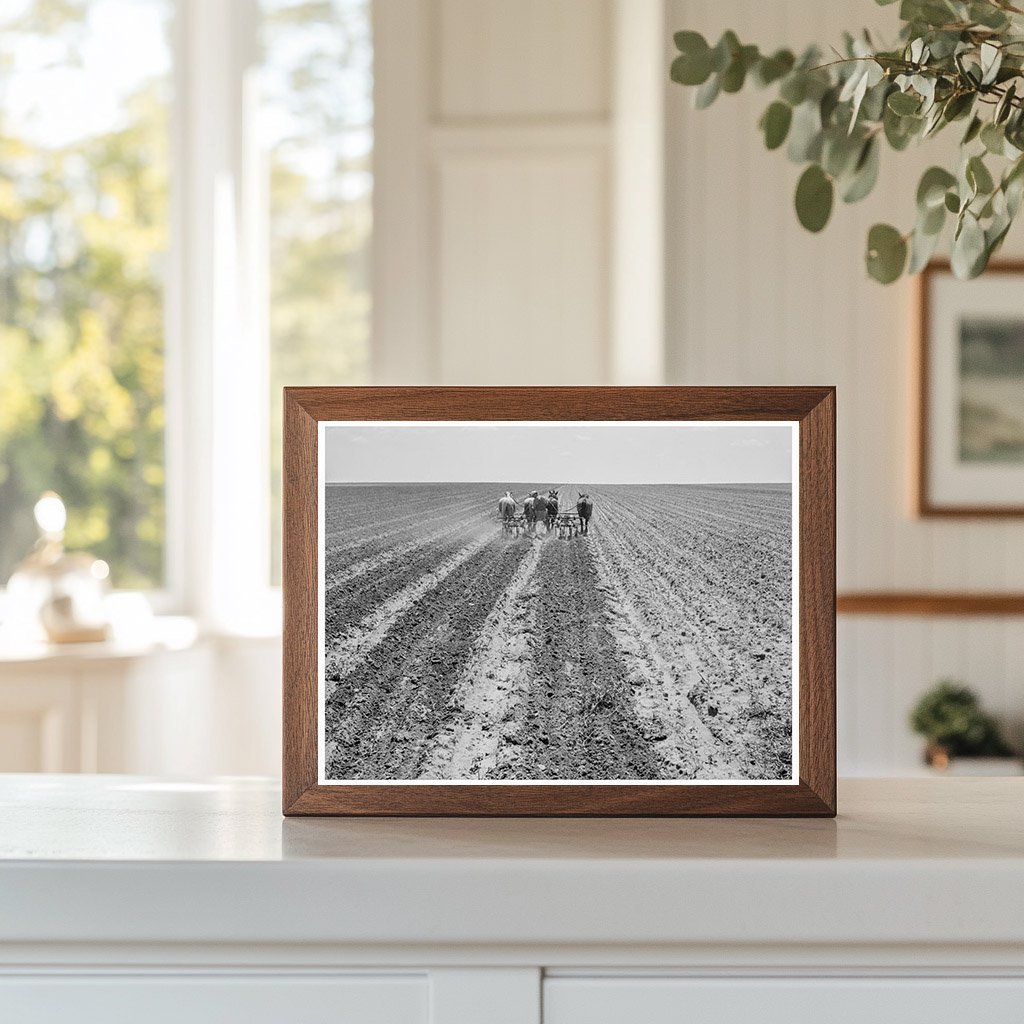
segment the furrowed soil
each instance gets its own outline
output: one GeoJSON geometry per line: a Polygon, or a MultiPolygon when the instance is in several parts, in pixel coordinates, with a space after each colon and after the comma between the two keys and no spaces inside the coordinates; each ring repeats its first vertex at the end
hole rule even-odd
{"type": "MultiPolygon", "coordinates": [[[[325,674],[326,776],[331,779],[789,779],[792,771],[792,576],[790,488],[775,485],[585,487],[596,505],[589,535],[561,539],[539,527],[535,538],[503,535],[495,506],[505,484],[328,486],[325,507],[325,674]]],[[[557,484],[563,511],[574,511],[578,485],[557,484]]],[[[540,484],[514,486],[518,498],[540,484]]]]}

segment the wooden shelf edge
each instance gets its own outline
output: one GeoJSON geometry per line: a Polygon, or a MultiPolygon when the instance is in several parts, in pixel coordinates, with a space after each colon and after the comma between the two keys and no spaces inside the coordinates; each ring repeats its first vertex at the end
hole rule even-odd
{"type": "Polygon", "coordinates": [[[1024,616],[1024,593],[887,592],[848,592],[837,595],[837,614],[844,615],[948,616],[1024,616]]]}

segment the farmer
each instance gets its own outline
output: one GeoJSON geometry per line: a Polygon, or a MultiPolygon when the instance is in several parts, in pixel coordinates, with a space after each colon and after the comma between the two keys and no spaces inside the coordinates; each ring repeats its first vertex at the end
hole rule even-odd
{"type": "Polygon", "coordinates": [[[523,504],[525,517],[528,527],[528,532],[534,535],[536,528],[536,522],[541,501],[537,490],[533,490],[523,504]]]}
{"type": "Polygon", "coordinates": [[[580,520],[581,534],[586,536],[589,531],[589,521],[592,515],[593,509],[593,504],[588,494],[582,491],[576,505],[576,509],[580,520]]]}

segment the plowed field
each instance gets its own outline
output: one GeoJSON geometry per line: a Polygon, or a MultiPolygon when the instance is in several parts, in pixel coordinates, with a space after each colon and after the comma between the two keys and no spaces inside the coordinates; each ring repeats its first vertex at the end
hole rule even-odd
{"type": "MultiPolygon", "coordinates": [[[[536,538],[503,536],[495,508],[503,484],[327,486],[325,509],[325,671],[326,775],[329,779],[684,779],[783,780],[791,776],[792,571],[790,491],[787,485],[585,486],[595,505],[589,536],[561,539],[540,529],[536,538]]],[[[578,485],[561,484],[562,509],[574,511],[578,485]]]]}

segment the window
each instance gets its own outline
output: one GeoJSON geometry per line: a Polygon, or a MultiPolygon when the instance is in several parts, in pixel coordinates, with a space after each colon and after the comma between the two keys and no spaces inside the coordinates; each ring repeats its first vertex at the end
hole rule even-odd
{"type": "Polygon", "coordinates": [[[365,382],[368,372],[373,131],[371,0],[7,0],[0,10],[0,587],[35,540],[32,507],[43,490],[56,489],[68,504],[67,544],[106,559],[115,587],[170,591],[169,604],[234,629],[267,616],[252,609],[272,607],[280,547],[280,390],[286,384],[365,382]]]}
{"type": "Polygon", "coordinates": [[[162,269],[168,240],[168,124],[171,77],[169,0],[85,0],[72,4],[32,0],[8,0],[0,17],[0,523],[0,585],[36,539],[31,509],[43,490],[58,490],[69,508],[68,546],[89,549],[110,563],[113,582],[119,587],[156,588],[164,581],[164,349],[162,269]]]}
{"type": "Polygon", "coordinates": [[[372,38],[369,0],[263,0],[262,128],[269,161],[269,344],[272,572],[277,582],[280,559],[281,388],[286,385],[365,383],[368,374],[370,318],[370,254],[372,186],[372,38]]]}

